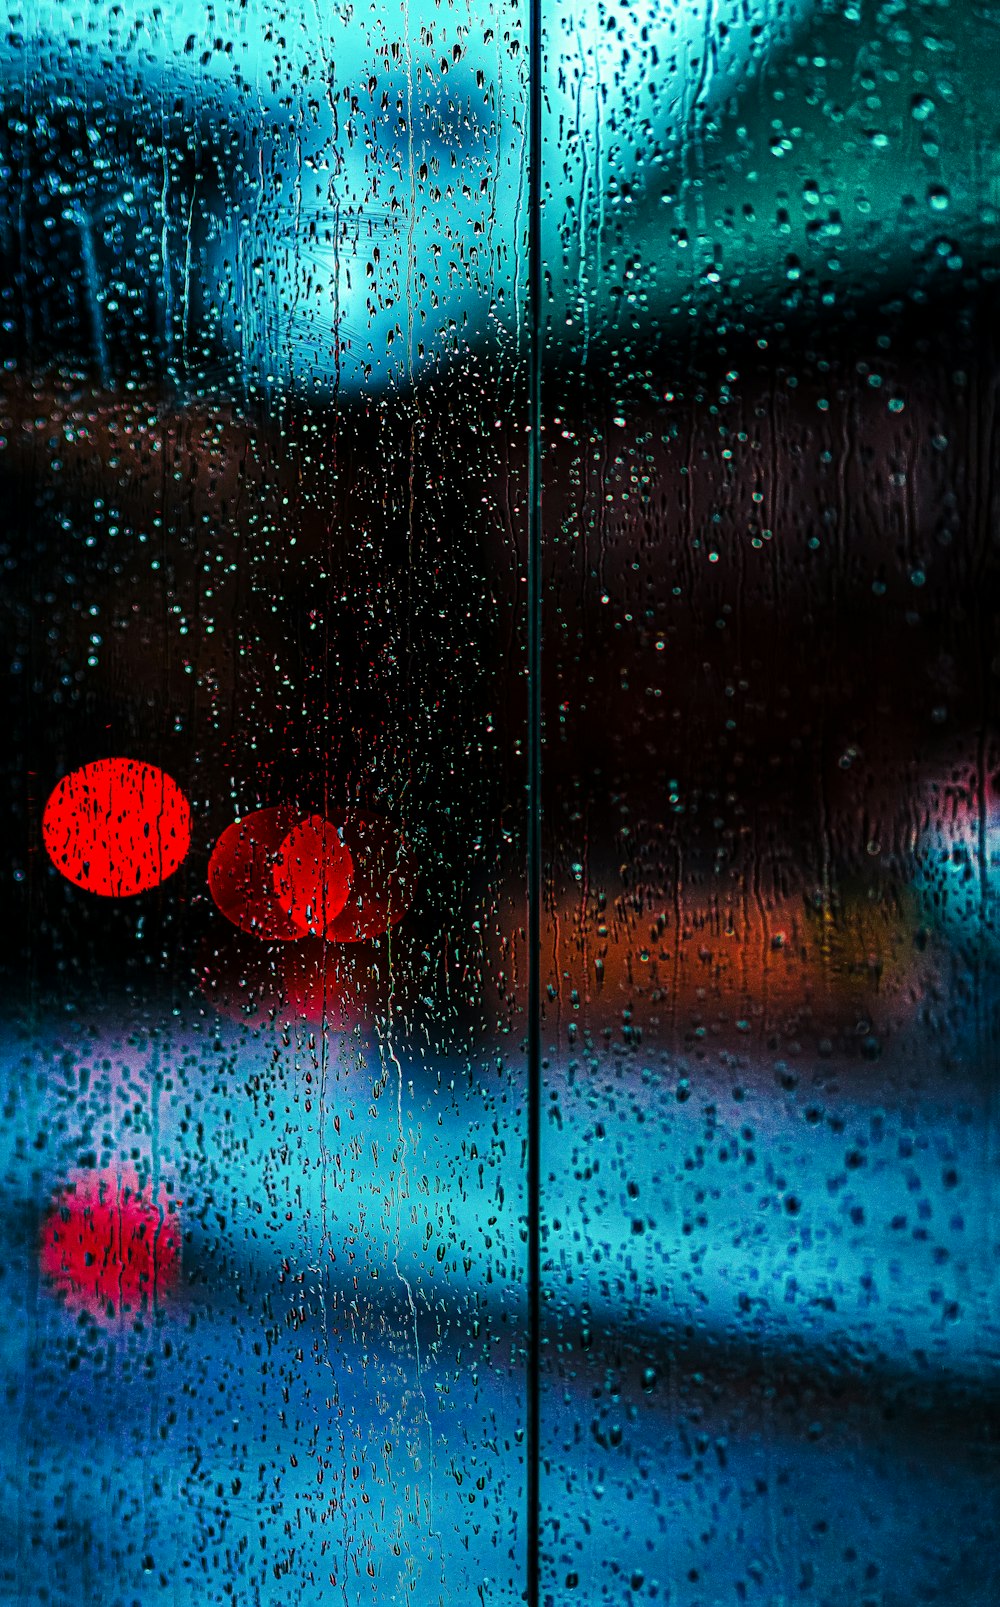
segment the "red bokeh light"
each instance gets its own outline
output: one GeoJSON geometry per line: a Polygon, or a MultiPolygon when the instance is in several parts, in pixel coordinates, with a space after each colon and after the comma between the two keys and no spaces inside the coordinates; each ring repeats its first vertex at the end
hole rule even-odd
{"type": "Polygon", "coordinates": [[[188,801],[172,778],[156,766],[125,758],[106,758],[88,764],[63,777],[49,797],[43,813],[42,832],[46,852],[60,873],[80,888],[105,897],[128,897],[153,888],[175,872],[190,849],[191,813],[188,801]]]}
{"type": "Polygon", "coordinates": [[[40,1271],[65,1295],[67,1306],[107,1323],[161,1305],[174,1289],[179,1276],[180,1232],[175,1205],[161,1188],[158,1201],[154,1201],[151,1186],[141,1187],[135,1174],[108,1170],[75,1174],[54,1198],[41,1228],[40,1271]]]}
{"type": "Polygon", "coordinates": [[[305,928],[295,922],[279,903],[274,884],[274,867],[285,838],[302,817],[301,811],[289,805],[257,809],[231,825],[223,832],[211,854],[208,867],[208,884],[211,895],[220,912],[241,930],[264,941],[293,941],[303,937],[305,928]]]}
{"type": "Polygon", "coordinates": [[[375,938],[403,917],[413,900],[417,882],[416,860],[402,836],[380,817],[352,810],[336,812],[329,821],[316,815],[306,818],[291,804],[256,809],[224,830],[213,851],[208,866],[208,888],[219,911],[239,929],[265,942],[292,942],[314,934],[334,943],[356,943],[375,938]]]}
{"type": "Polygon", "coordinates": [[[350,889],[353,865],[350,853],[335,826],[315,814],[292,829],[282,843],[274,863],[273,884],[279,905],[301,932],[321,936],[345,907],[350,889]]]}

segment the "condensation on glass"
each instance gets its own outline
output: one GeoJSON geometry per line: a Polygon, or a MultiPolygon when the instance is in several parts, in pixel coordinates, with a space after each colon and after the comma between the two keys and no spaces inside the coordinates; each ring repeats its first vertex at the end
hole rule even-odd
{"type": "Polygon", "coordinates": [[[3,624],[9,679],[2,1157],[3,1595],[21,1603],[625,1603],[994,1607],[1000,1567],[995,1455],[998,875],[995,409],[998,207],[992,79],[1000,15],[971,3],[541,4],[542,72],[532,77],[528,6],[138,5],[27,0],[4,32],[0,300],[3,624]],[[528,441],[542,439],[542,794],[528,798],[528,441]],[[528,952],[526,819],[543,812],[541,944],[528,952]],[[529,1220],[541,1222],[541,1370],[531,1375],[529,1220]],[[529,111],[540,108],[542,213],[529,230],[529,111]],[[525,1510],[532,1402],[540,1402],[540,1508],[525,1510]],[[541,979],[541,1066],[528,1064],[528,979],[541,979]],[[529,412],[532,330],[542,326],[542,417],[529,412]],[[531,1120],[541,1125],[541,1192],[525,1189],[531,1120]],[[530,252],[541,265],[542,306],[528,306],[530,252]]]}

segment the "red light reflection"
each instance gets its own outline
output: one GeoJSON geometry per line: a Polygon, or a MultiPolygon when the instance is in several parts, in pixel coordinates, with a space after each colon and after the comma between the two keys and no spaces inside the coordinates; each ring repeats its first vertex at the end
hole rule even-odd
{"type": "Polygon", "coordinates": [[[135,1173],[108,1171],[76,1173],[54,1198],[41,1229],[40,1270],[65,1296],[68,1307],[106,1322],[158,1306],[175,1288],[179,1274],[180,1232],[175,1205],[161,1188],[155,1203],[150,1185],[141,1188],[135,1173]]]}

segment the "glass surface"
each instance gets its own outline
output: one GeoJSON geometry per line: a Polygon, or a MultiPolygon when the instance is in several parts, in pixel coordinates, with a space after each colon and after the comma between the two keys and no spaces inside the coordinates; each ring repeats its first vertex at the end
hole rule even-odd
{"type": "Polygon", "coordinates": [[[547,9],[547,72],[553,84],[572,60],[579,120],[545,141],[549,234],[561,238],[565,306],[553,322],[545,379],[544,809],[547,883],[543,938],[545,1340],[542,1523],[545,1586],[553,1602],[894,1604],[996,1601],[998,1514],[991,1404],[996,1378],[996,893],[995,202],[987,61],[997,42],[994,11],[909,5],[689,13],[698,37],[665,53],[652,5],[635,34],[611,12],[588,53],[576,8],[547,9]]]}
{"type": "Polygon", "coordinates": [[[483,7],[27,2],[0,39],[0,461],[5,497],[1,613],[9,673],[3,1059],[1,1596],[22,1603],[482,1603],[995,1607],[1000,1564],[996,1453],[998,868],[997,649],[995,8],[961,3],[541,3],[538,62],[527,1],[483,7]],[[531,566],[530,442],[542,442],[540,573],[531,566]],[[543,823],[539,944],[532,946],[530,819],[543,823]],[[531,109],[540,119],[541,214],[530,210],[531,109]],[[541,794],[533,791],[530,700],[542,701],[541,794]],[[541,600],[541,678],[529,687],[532,606],[541,600]],[[540,1052],[532,1059],[531,981],[540,984],[540,1052]],[[535,1131],[541,1131],[541,1189],[527,1187],[535,1131]]]}
{"type": "Polygon", "coordinates": [[[516,5],[478,14],[265,6],[143,8],[93,4],[80,13],[32,4],[4,44],[5,629],[14,672],[6,773],[13,814],[2,1132],[5,1252],[2,1595],[43,1603],[518,1601],[523,1579],[524,1343],[523,1026],[492,980],[521,831],[520,607],[514,541],[524,499],[518,321],[527,244],[510,151],[523,137],[525,15],[516,5]]]}

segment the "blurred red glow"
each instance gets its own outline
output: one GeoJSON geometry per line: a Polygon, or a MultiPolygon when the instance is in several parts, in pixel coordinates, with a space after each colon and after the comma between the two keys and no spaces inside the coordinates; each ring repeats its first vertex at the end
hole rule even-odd
{"type": "Polygon", "coordinates": [[[208,886],[217,908],[235,927],[264,941],[292,942],[312,933],[335,943],[354,943],[374,938],[402,919],[412,902],[417,884],[416,861],[404,838],[382,818],[352,810],[336,812],[328,822],[315,815],[305,821],[299,808],[287,804],[255,810],[227,828],[218,840],[208,863],[208,886]],[[286,839],[301,827],[302,834],[293,839],[288,870],[281,871],[280,890],[275,870],[288,854],[286,839]],[[319,925],[324,916],[328,917],[325,933],[319,925]]]}
{"type": "Polygon", "coordinates": [[[87,1312],[97,1320],[108,1321],[160,1305],[176,1286],[179,1272],[180,1234],[175,1202],[169,1201],[162,1187],[155,1203],[150,1185],[141,1188],[135,1173],[107,1171],[75,1174],[55,1197],[43,1222],[40,1253],[40,1271],[64,1293],[70,1309],[87,1312]]]}
{"type": "Polygon", "coordinates": [[[274,884],[274,867],[285,838],[302,817],[301,810],[289,805],[257,809],[231,825],[222,833],[210,857],[208,868],[208,884],[211,895],[220,912],[239,929],[265,941],[293,941],[303,938],[306,928],[292,919],[279,903],[274,884]]]}
{"type": "Polygon", "coordinates": [[[199,982],[204,995],[219,1013],[246,1027],[259,1030],[306,1027],[334,1033],[368,1028],[373,1012],[374,985],[369,963],[359,950],[344,951],[325,940],[306,936],[300,943],[277,946],[254,943],[234,935],[220,946],[205,945],[199,966],[199,982]]]}
{"type": "Polygon", "coordinates": [[[274,863],[273,883],[279,905],[300,931],[322,936],[345,906],[350,889],[353,865],[351,855],[335,826],[318,815],[313,815],[292,829],[282,843],[274,863]]]}
{"type": "Polygon", "coordinates": [[[307,939],[304,943],[285,953],[283,972],[284,993],[283,1014],[288,1021],[322,1029],[328,1032],[348,1032],[369,1026],[370,1011],[366,997],[368,976],[359,971],[323,939],[307,939]]]}
{"type": "Polygon", "coordinates": [[[157,885],[176,871],[188,852],[191,836],[190,804],[172,778],[158,767],[125,758],[105,758],[88,764],[63,777],[47,800],[42,821],[43,843],[52,862],[65,878],[87,891],[107,897],[130,897],[157,885]]]}

